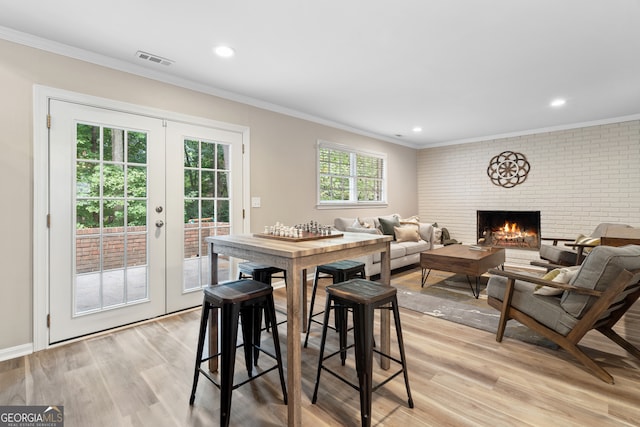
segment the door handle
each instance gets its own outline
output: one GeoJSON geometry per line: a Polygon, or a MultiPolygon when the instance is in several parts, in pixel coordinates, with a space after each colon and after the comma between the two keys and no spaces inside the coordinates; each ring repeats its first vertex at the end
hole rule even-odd
{"type": "Polygon", "coordinates": [[[156,226],[156,227],[160,228],[163,227],[164,223],[162,220],[157,220],[155,224],[156,226]]]}

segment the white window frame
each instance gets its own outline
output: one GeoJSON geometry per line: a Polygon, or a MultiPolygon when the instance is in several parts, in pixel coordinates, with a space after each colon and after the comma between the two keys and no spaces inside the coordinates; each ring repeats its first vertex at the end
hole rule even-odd
{"type": "Polygon", "coordinates": [[[387,207],[387,185],[388,163],[386,154],[358,149],[345,145],[318,139],[316,152],[317,156],[316,164],[317,168],[317,183],[316,187],[317,191],[317,209],[346,208],[360,208],[383,207],[387,207]],[[350,195],[349,200],[321,200],[321,190],[320,185],[321,181],[320,162],[321,154],[321,149],[330,149],[344,152],[350,154],[350,195]],[[357,181],[356,158],[357,155],[372,157],[382,160],[383,167],[382,180],[382,191],[381,200],[373,201],[357,201],[357,181]]]}

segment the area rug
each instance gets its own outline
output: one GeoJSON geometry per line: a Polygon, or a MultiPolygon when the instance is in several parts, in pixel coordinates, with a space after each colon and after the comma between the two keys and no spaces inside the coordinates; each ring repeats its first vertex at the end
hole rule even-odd
{"type": "MultiPolygon", "coordinates": [[[[493,333],[497,331],[500,315],[498,311],[488,305],[487,301],[486,286],[488,277],[481,277],[479,299],[474,297],[466,276],[434,270],[430,272],[425,286],[421,288],[421,271],[417,268],[394,273],[390,283],[398,289],[398,302],[401,307],[428,315],[493,333]]],[[[522,341],[551,348],[557,348],[556,344],[535,333],[525,326],[512,319],[507,324],[504,336],[522,341]]]]}

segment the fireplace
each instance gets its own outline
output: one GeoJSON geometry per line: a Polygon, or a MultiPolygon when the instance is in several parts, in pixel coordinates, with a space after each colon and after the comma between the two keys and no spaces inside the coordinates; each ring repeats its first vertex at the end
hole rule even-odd
{"type": "Polygon", "coordinates": [[[539,250],[540,246],[540,211],[477,211],[477,239],[478,245],[515,249],[539,250]]]}

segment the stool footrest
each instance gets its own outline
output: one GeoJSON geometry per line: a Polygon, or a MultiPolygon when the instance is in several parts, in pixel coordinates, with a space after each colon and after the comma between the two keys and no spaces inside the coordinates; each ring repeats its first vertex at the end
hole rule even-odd
{"type": "MultiPolygon", "coordinates": [[[[341,375],[337,373],[329,368],[323,366],[320,368],[324,371],[329,373],[338,379],[347,384],[357,391],[361,391],[359,385],[353,383],[341,375]]],[[[376,385],[372,385],[371,390],[372,392],[376,392],[375,391],[389,382],[399,375],[403,373],[403,369],[401,369],[389,376],[383,381],[376,385]]]]}
{"type": "Polygon", "coordinates": [[[375,348],[372,349],[373,352],[386,358],[399,364],[402,364],[402,361],[394,357],[380,351],[375,348]]]}
{"type": "MultiPolygon", "coordinates": [[[[313,319],[313,317],[312,316],[311,322],[314,323],[321,325],[323,325],[323,322],[313,319]]],[[[338,331],[336,327],[329,325],[327,325],[328,328],[333,330],[337,332],[338,331]]],[[[353,327],[351,327],[347,329],[350,331],[354,328],[353,327]]],[[[317,314],[313,316],[316,316],[324,313],[317,313],[317,314]]]]}
{"type": "MultiPolygon", "coordinates": [[[[322,370],[323,370],[329,373],[346,384],[350,386],[356,390],[356,391],[360,391],[360,387],[357,385],[351,382],[339,374],[326,367],[322,366],[322,370]]],[[[315,400],[314,402],[311,403],[315,403],[315,400]]]]}
{"type": "MultiPolygon", "coordinates": [[[[245,380],[232,386],[232,390],[234,390],[260,377],[265,374],[270,372],[278,368],[277,364],[269,368],[256,374],[251,376],[245,380]]],[[[200,373],[206,377],[211,383],[219,389],[221,387],[218,381],[214,378],[213,378],[208,370],[201,368],[199,368],[200,373]]]]}
{"type": "Polygon", "coordinates": [[[324,356],[322,360],[323,362],[337,355],[354,347],[355,345],[356,344],[352,344],[348,346],[338,350],[326,356],[324,356]]]}
{"type": "MultiPolygon", "coordinates": [[[[348,384],[360,392],[360,387],[350,382],[339,374],[324,366],[324,362],[320,368],[325,371],[330,373],[344,382],[348,384]]],[[[377,385],[372,386],[372,392],[376,390],[393,379],[400,374],[403,373],[404,369],[400,369],[400,370],[393,374],[389,376],[383,381],[377,385]]],[[[340,349],[322,358],[322,362],[323,362],[345,351],[347,351],[355,347],[355,344],[351,344],[346,347],[340,349]]],[[[372,351],[377,354],[382,356],[398,364],[402,365],[402,361],[390,355],[380,351],[374,348],[372,351]]]]}

